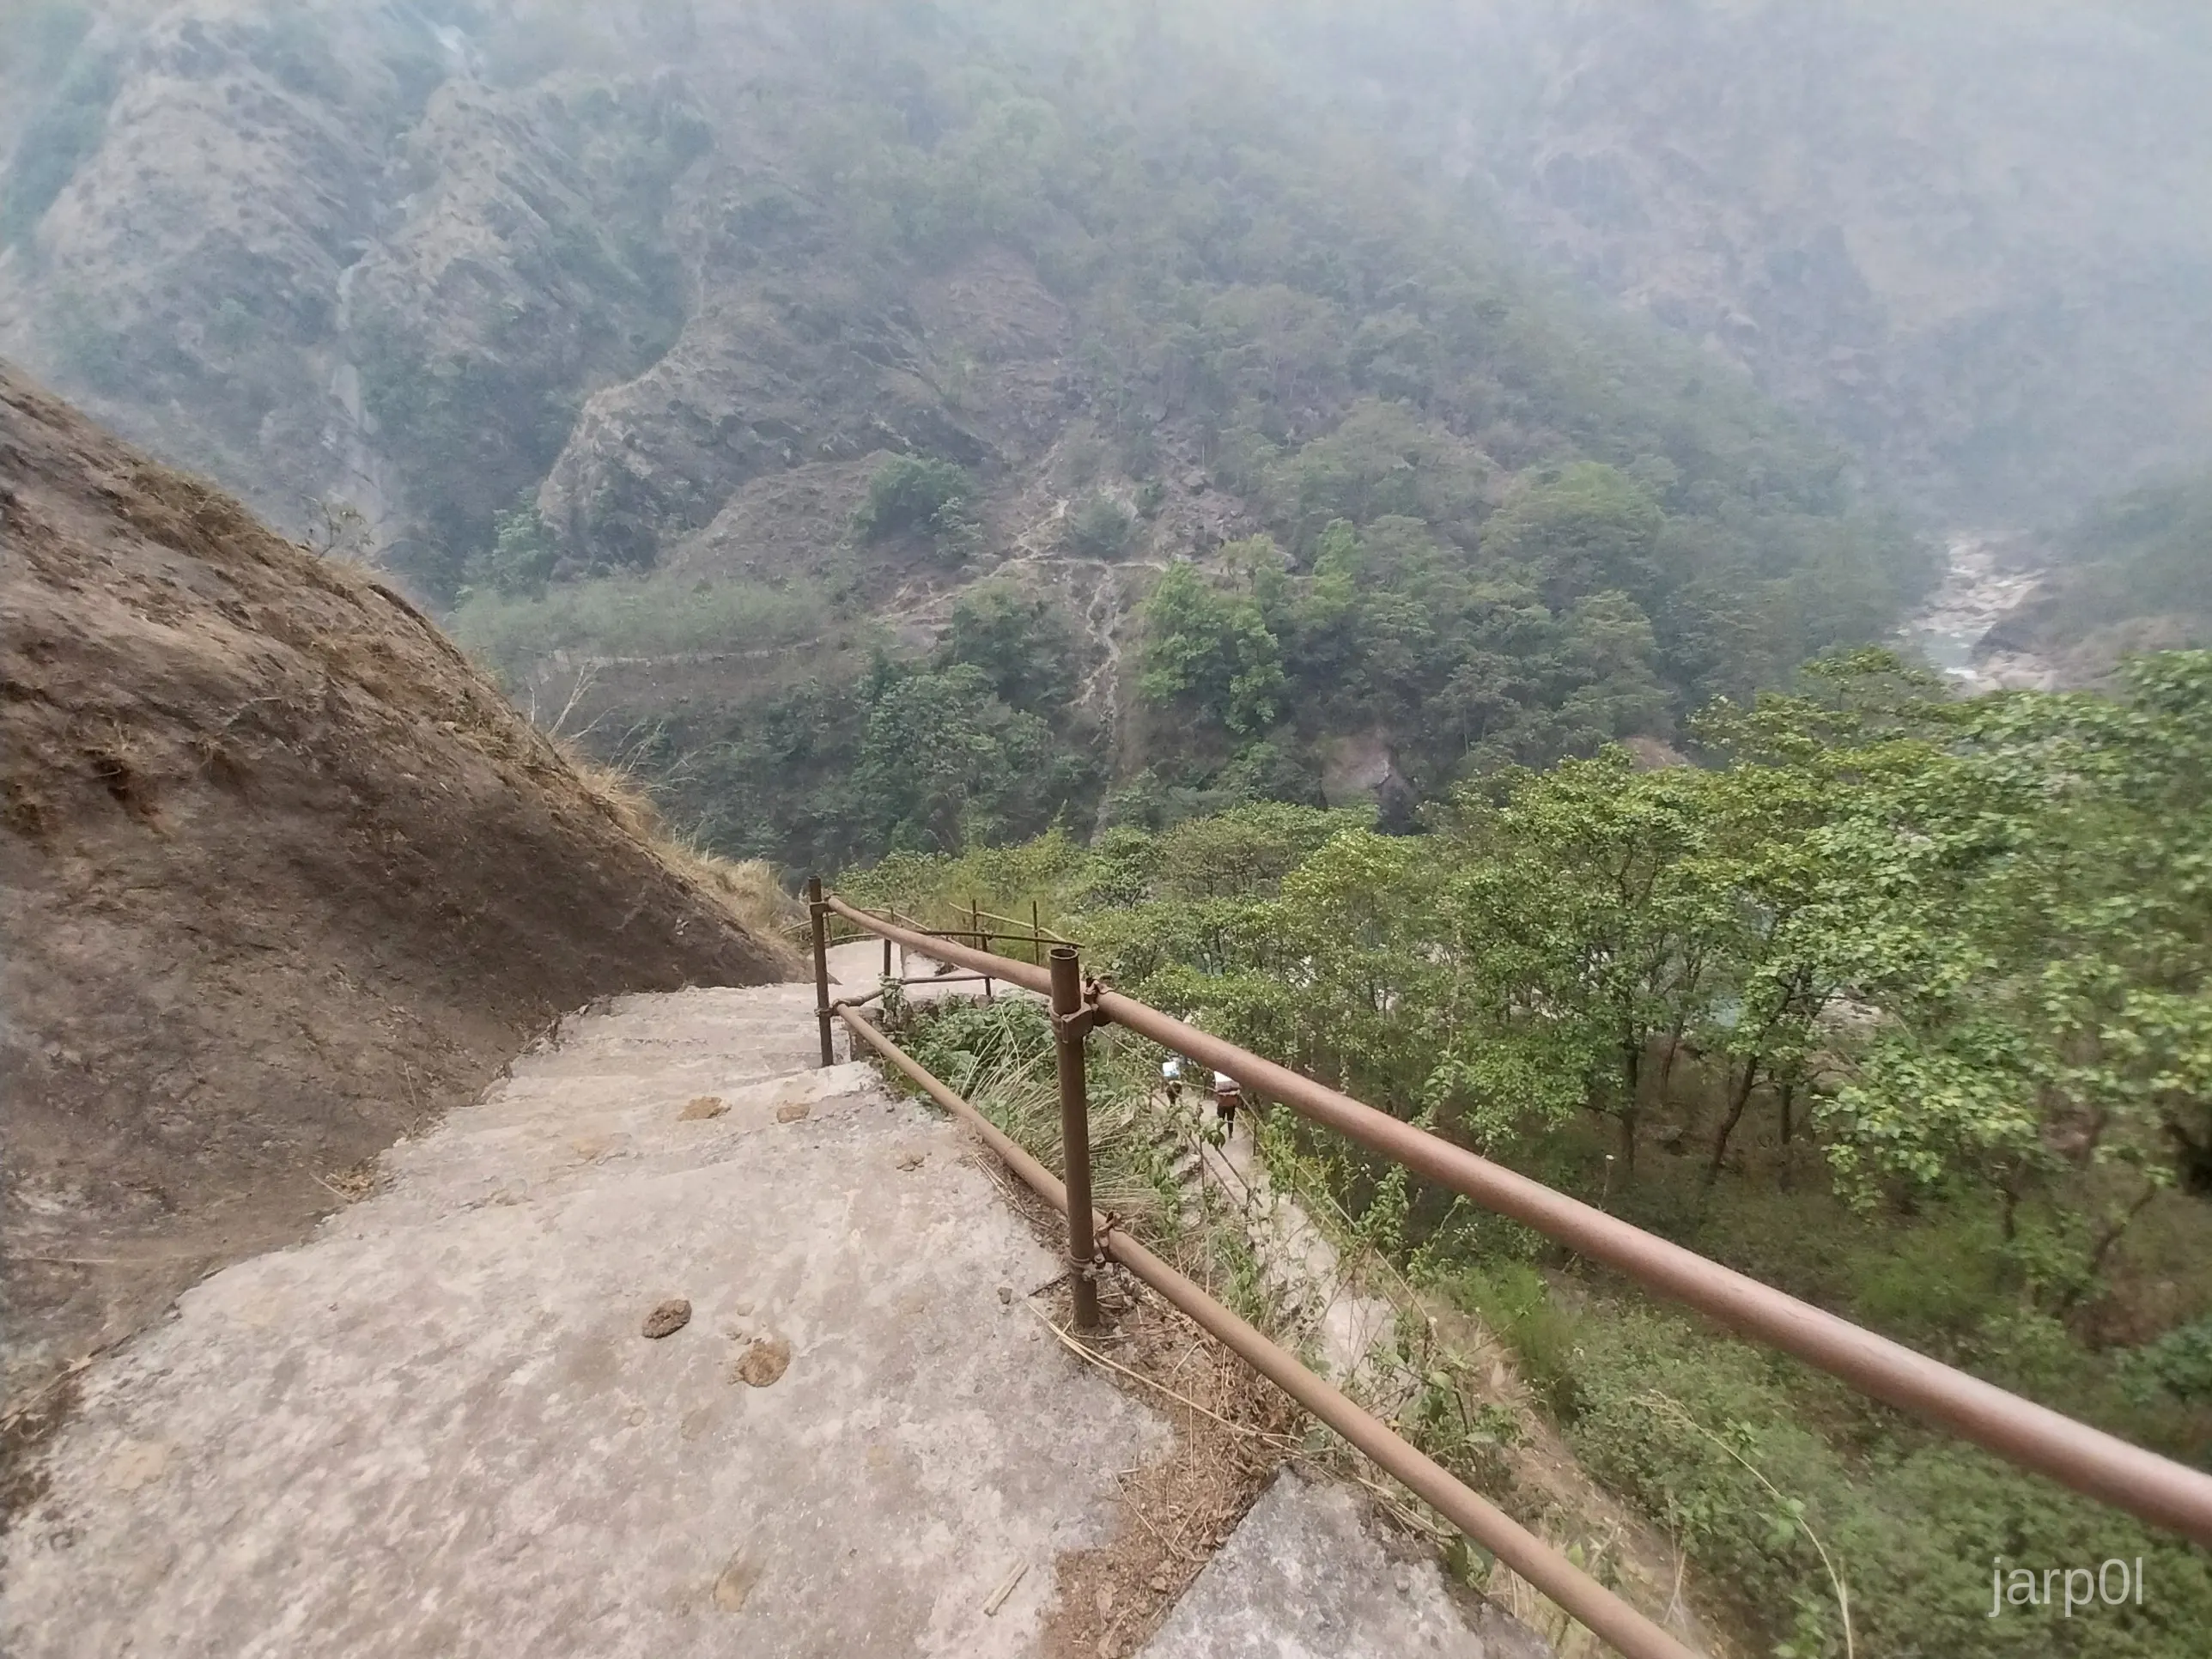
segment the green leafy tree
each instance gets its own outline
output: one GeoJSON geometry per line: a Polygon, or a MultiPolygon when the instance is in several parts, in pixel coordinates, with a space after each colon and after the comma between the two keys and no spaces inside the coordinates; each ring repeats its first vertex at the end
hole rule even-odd
{"type": "Polygon", "coordinates": [[[1082,646],[1066,611],[1045,595],[1000,577],[974,585],[957,597],[939,656],[948,664],[970,664],[988,676],[995,695],[1010,707],[1056,719],[1066,714],[1076,698],[1082,646]]]}
{"type": "Polygon", "coordinates": [[[1528,567],[1554,605],[1608,588],[1645,596],[1658,584],[1654,560],[1665,520],[1658,505],[1634,479],[1613,467],[1595,462],[1579,462],[1524,490],[1497,514],[1485,529],[1484,549],[1491,556],[1528,567]]]}
{"type": "Polygon", "coordinates": [[[1146,603],[1140,694],[1154,704],[1184,706],[1237,734],[1256,733],[1275,722],[1285,684],[1280,645],[1253,599],[1224,592],[1205,579],[1193,564],[1180,562],[1170,567],[1146,603]]]}
{"type": "Polygon", "coordinates": [[[1522,1115],[1540,1123],[1577,1106],[1615,1121],[1623,1168],[1633,1170],[1647,1062],[1656,1037],[1679,1036],[1709,1016],[1735,915],[1733,896],[1714,877],[1705,775],[1686,767],[1638,774],[1626,752],[1614,750],[1517,780],[1500,805],[1463,795],[1447,838],[1455,872],[1444,901],[1453,933],[1469,964],[1480,1015],[1443,1048],[1433,1089],[1464,1098],[1495,1133],[1522,1115]]]}
{"type": "Polygon", "coordinates": [[[925,534],[947,556],[963,557],[972,550],[975,526],[971,505],[975,484],[967,471],[954,462],[932,458],[898,454],[884,461],[871,477],[866,498],[855,514],[854,529],[865,541],[876,541],[903,532],[925,534]]]}
{"type": "Polygon", "coordinates": [[[1047,724],[1035,714],[1008,708],[994,696],[988,676],[970,663],[907,674],[881,670],[852,774],[854,799],[864,804],[881,842],[895,849],[950,852],[1042,828],[1054,805],[1076,792],[1083,781],[1083,764],[1058,744],[1047,724]]]}
{"type": "Polygon", "coordinates": [[[493,547],[471,562],[468,573],[473,585],[485,586],[507,596],[542,594],[560,557],[559,549],[538,513],[534,492],[526,492],[511,509],[495,514],[493,547]]]}
{"type": "Polygon", "coordinates": [[[2079,1299],[2132,1221],[2161,1189],[2212,1172],[2212,653],[2179,653],[2142,659],[2128,668],[2117,701],[2085,694],[2001,697],[1978,708],[1961,742],[1888,791],[1883,817],[1844,849],[1871,890],[1886,894],[1881,937],[1915,942],[1881,952],[1864,994],[1886,1016],[1829,1117],[1844,1176],[1863,1193],[1885,1176],[1926,1186],[1958,1179],[1986,1183],[1999,1194],[2008,1238],[2020,1244],[2024,1206],[2056,1190],[2067,1194],[2046,1258],[2029,1264],[2043,1291],[2062,1307],[2079,1299]]]}

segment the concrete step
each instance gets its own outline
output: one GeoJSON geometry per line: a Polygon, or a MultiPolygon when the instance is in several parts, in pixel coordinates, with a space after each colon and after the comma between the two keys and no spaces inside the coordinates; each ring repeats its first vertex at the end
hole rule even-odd
{"type": "Polygon", "coordinates": [[[393,1186],[373,1202],[374,1210],[347,1212],[359,1224],[403,1215],[412,1221],[481,1205],[531,1203],[598,1181],[701,1168],[745,1154],[744,1142],[768,1133],[792,1133],[837,1113],[888,1110],[888,1099],[871,1067],[848,1065],[797,1073],[732,1088],[714,1096],[673,1097],[658,1088],[640,1091],[647,1097],[611,1109],[580,1108],[562,1096],[541,1097],[534,1103],[552,1108],[533,1117],[479,1119],[476,1112],[456,1114],[431,1135],[394,1149],[385,1162],[393,1186]],[[685,1117],[691,1101],[717,1101],[723,1109],[710,1117],[685,1117]]]}
{"type": "Polygon", "coordinates": [[[771,1085],[786,1078],[810,1076],[817,1068],[811,1063],[770,1069],[740,1052],[713,1059],[655,1064],[647,1057],[634,1057],[626,1068],[592,1066],[572,1072],[550,1071],[513,1079],[495,1085],[477,1105],[451,1115],[447,1121],[469,1127],[528,1121],[560,1115],[635,1107],[676,1110],[701,1096],[724,1097],[771,1085]]]}

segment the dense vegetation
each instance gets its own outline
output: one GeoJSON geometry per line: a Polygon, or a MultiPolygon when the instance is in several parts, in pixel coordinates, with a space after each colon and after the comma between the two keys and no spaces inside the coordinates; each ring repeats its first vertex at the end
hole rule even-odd
{"type": "Polygon", "coordinates": [[[798,848],[828,869],[893,850],[939,853],[1034,836],[1097,799],[1103,773],[1099,731],[1076,701],[1079,653],[1067,619],[1042,599],[1009,580],[979,584],[960,596],[939,646],[923,656],[892,652],[878,639],[819,670],[819,656],[799,654],[775,690],[754,694],[734,714],[712,705],[673,708],[654,716],[651,741],[628,757],[643,770],[669,778],[665,792],[692,808],[706,842],[789,864],[798,848]]]}
{"type": "Polygon", "coordinates": [[[2046,593],[2005,626],[2007,635],[2021,635],[2018,642],[2047,648],[2066,645],[2116,625],[2159,623],[2169,633],[2178,629],[2193,644],[2212,636],[2212,471],[2155,479],[2097,502],[2058,538],[2058,560],[2046,593]]]}
{"type": "MultiPolygon", "coordinates": [[[[1143,691],[1177,741],[1140,745],[1155,769],[1135,787],[1139,817],[1257,792],[1315,797],[1322,741],[1348,731],[1386,732],[1417,796],[1503,759],[1544,760],[1628,734],[1667,735],[1680,708],[1776,680],[1810,653],[1882,632],[1925,574],[1919,552],[1897,528],[1855,512],[1837,457],[1789,428],[1718,368],[1589,316],[1528,281],[1465,217],[1424,198],[1357,138],[1325,123],[1303,131],[1225,62],[1159,55],[1142,40],[1028,40],[998,56],[973,35],[856,42],[831,32],[825,41],[857,85],[896,92],[896,114],[817,113],[812,164],[887,269],[937,264],[986,243],[1019,247],[1073,308],[1087,400],[1109,473],[1129,480],[1133,495],[1194,458],[1271,531],[1169,572],[1146,611],[1143,691]],[[1036,58],[1062,52],[1079,72],[1041,79],[1036,58]]],[[[1139,527],[1121,501],[1095,492],[1072,513],[1066,543],[1078,554],[1116,556],[1139,527]]]]}
{"type": "MultiPolygon", "coordinates": [[[[846,374],[892,356],[942,398],[876,466],[847,531],[857,560],[917,544],[927,580],[967,582],[1013,550],[1036,453],[978,441],[1007,416],[984,391],[991,365],[898,329],[907,297],[988,249],[1017,256],[1065,310],[1048,482],[1068,499],[1051,548],[1071,560],[1133,563],[1133,592],[1157,581],[1127,675],[1091,687],[1091,717],[1137,714],[1135,732],[1073,793],[1042,792],[1083,818],[1154,823],[1248,799],[1318,799],[1332,744],[1349,736],[1391,753],[1394,811],[1505,761],[1541,763],[1629,736],[1668,738],[1686,708],[1781,681],[1808,654],[1885,634],[1928,578],[1923,550],[1855,493],[1840,453],[1791,425],[1723,364],[1585,306],[1523,271],[1473,203],[1408,179],[1378,143],[1305,104],[1201,27],[1107,13],[1080,26],[979,3],[921,9],[811,8],[788,19],[823,78],[713,106],[720,154],[770,158],[732,177],[725,226],[750,303],[783,309],[823,363],[811,432],[858,427],[846,374]],[[1194,494],[1226,501],[1243,537],[1226,544],[1188,509],[1194,494]],[[836,249],[839,283],[809,276],[836,249]]],[[[731,846],[799,862],[888,850],[899,813],[862,830],[848,769],[889,681],[855,660],[687,711],[673,804],[731,846]],[[727,767],[699,751],[791,758],[794,770],[750,792],[716,793],[727,767]]],[[[712,498],[661,520],[594,498],[538,544],[489,523],[463,565],[572,575],[649,565],[659,554],[643,525],[697,526],[712,498]]],[[[848,620],[873,612],[915,573],[850,588],[848,620]]],[[[1072,760],[1077,736],[1053,710],[1014,702],[1012,713],[1043,720],[1072,760]]],[[[989,720],[963,722],[960,747],[1011,749],[989,720]]]]}
{"type": "MultiPolygon", "coordinates": [[[[105,392],[204,410],[242,456],[326,416],[331,362],[358,368],[364,447],[389,471],[388,560],[477,639],[500,617],[501,662],[519,688],[548,678],[527,639],[578,657],[721,653],[711,684],[667,673],[592,729],[672,733],[657,764],[674,811],[787,865],[902,845],[943,812],[872,814],[853,799],[850,771],[893,682],[927,674],[950,595],[1008,561],[1081,574],[1085,672],[1082,716],[931,682],[981,780],[1033,769],[1039,720],[1050,738],[1037,811],[1152,823],[1254,798],[1316,801],[1340,746],[1387,757],[1385,798],[1401,813],[1503,761],[1543,762],[1622,738],[1668,738],[1685,709],[1782,680],[1808,653],[1885,635],[1928,578],[1923,550],[1857,490],[1843,452],[1792,423],[1722,361],[1585,302],[1525,266],[1474,187],[1407,167],[1371,122],[1350,118],[1226,15],[1118,5],[1070,14],[996,0],[677,9],[629,28],[587,5],[457,3],[434,14],[465,32],[481,71],[441,86],[449,56],[417,9],[248,8],[203,33],[205,73],[282,89],[289,121],[337,123],[383,160],[386,217],[363,222],[343,307],[314,270],[203,278],[182,243],[128,305],[40,289],[43,338],[70,378],[105,392]],[[685,584],[648,579],[675,564],[728,586],[807,577],[830,592],[840,641],[883,622],[889,668],[843,648],[746,682],[728,660],[757,644],[744,617],[723,641],[685,584]],[[761,787],[725,792],[731,755],[800,757],[761,787]],[[789,477],[775,507],[707,537],[742,491],[789,477]]],[[[50,3],[0,42],[52,70],[7,171],[10,234],[67,237],[47,206],[106,133],[107,64],[138,85],[143,25],[124,14],[50,3]]],[[[241,165],[313,168],[330,157],[267,154],[259,130],[240,132],[241,165]]],[[[368,191],[336,172],[297,179],[319,202],[368,191]]],[[[920,800],[939,786],[902,773],[891,792],[920,800]]],[[[978,821],[1034,825],[1012,802],[978,821]]]]}
{"type": "MultiPolygon", "coordinates": [[[[1353,817],[1276,804],[1186,822],[1160,835],[1122,826],[1087,847],[1059,834],[1009,849],[889,860],[846,884],[910,906],[976,897],[1004,911],[1035,898],[1123,987],[1657,1230],[2001,1382],[2182,1458],[2212,1461],[2212,653],[2140,659],[2118,696],[2014,694],[1960,704],[1891,656],[1868,652],[1819,664],[1799,694],[1713,706],[1694,725],[1711,765],[1641,770],[1620,750],[1462,786],[1414,836],[1385,836],[1353,817]]],[[[1506,1337],[1578,1455],[1688,1546],[1714,1607],[1778,1654],[1844,1651],[1826,1549],[1847,1578],[1857,1651],[1903,1656],[2193,1654],[2212,1613],[2207,1558],[1658,1309],[1519,1231],[1335,1159],[1340,1190],[1413,1269],[1506,1337]],[[2141,1554],[2155,1589],[2137,1610],[2066,1621],[2047,1607],[1988,1619],[1990,1560],[2051,1564],[2141,1554]]]]}

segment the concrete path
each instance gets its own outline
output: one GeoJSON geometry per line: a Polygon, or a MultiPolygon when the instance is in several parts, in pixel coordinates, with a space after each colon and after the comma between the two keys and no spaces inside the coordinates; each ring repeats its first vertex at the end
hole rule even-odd
{"type": "MultiPolygon", "coordinates": [[[[683,1656],[1037,1654],[1063,1553],[1104,1545],[1123,1522],[1115,1477],[1170,1449],[1165,1425],[1064,1350],[1024,1304],[1060,1265],[1005,1202],[961,1131],[853,1063],[820,1070],[811,986],[634,997],[571,1021],[475,1105],[386,1155],[384,1191],[332,1218],[311,1243],[235,1265],[185,1294],[169,1317],[86,1372],[76,1411],[42,1456],[46,1483],[0,1554],[0,1651],[12,1659],[679,1659],[683,1656]]],[[[1498,1659],[1523,1653],[1446,1592],[1434,1566],[1389,1551],[1350,1491],[1285,1474],[1242,1524],[1146,1651],[1156,1659],[1416,1653],[1498,1659]]],[[[872,983],[860,961],[839,963],[847,986],[872,983]]]]}
{"type": "Polygon", "coordinates": [[[1184,1106],[1184,1140],[1195,1154],[1196,1175],[1241,1218],[1265,1289],[1280,1318],[1310,1351],[1316,1369],[1387,1419],[1411,1397],[1402,1364],[1395,1358],[1397,1311],[1389,1301],[1358,1290],[1335,1246],[1296,1200],[1275,1188],[1253,1137],[1250,1112],[1245,1114],[1225,1140],[1217,1146],[1203,1133],[1215,1110],[1210,1103],[1201,1107],[1184,1106]]]}
{"type": "Polygon", "coordinates": [[[1058,1346],[1023,1302],[1059,1265],[1003,1201],[957,1130],[851,1065],[817,1073],[811,987],[627,998],[514,1066],[513,1079],[388,1158],[389,1190],[335,1217],[310,1244],[234,1266],[185,1295],[171,1317],[87,1372],[77,1412],[47,1451],[48,1488],[7,1540],[0,1648],[14,1659],[307,1659],[308,1656],[564,1656],[1032,1653],[1062,1552],[1104,1543],[1119,1521],[1113,1476],[1166,1448],[1164,1427],[1058,1346]],[[641,1334],[659,1304],[688,1298],[689,1322],[657,1340],[641,1334]]]}

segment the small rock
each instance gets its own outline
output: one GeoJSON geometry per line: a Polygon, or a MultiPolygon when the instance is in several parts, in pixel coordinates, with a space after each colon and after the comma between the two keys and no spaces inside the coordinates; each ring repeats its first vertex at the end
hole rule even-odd
{"type": "Polygon", "coordinates": [[[762,1569],[744,1558],[741,1551],[732,1556],[715,1582],[712,1594],[714,1605],[723,1612],[736,1613],[742,1609],[752,1589],[756,1587],[762,1576],[762,1569]]]}
{"type": "Polygon", "coordinates": [[[126,1441],[110,1460],[106,1480],[111,1489],[128,1494],[161,1480],[169,1465],[173,1447],[168,1442],[126,1441]]]}
{"type": "Polygon", "coordinates": [[[755,1388],[763,1388],[772,1385],[784,1375],[790,1363],[791,1351],[788,1342],[779,1337],[756,1341],[737,1362],[732,1372],[733,1379],[755,1388]]]}
{"type": "Polygon", "coordinates": [[[727,1103],[720,1097],[712,1096],[702,1096],[691,1099],[678,1113],[679,1121],[699,1121],[710,1119],[721,1115],[728,1110],[727,1103]]]}
{"type": "Polygon", "coordinates": [[[778,1123],[791,1123],[806,1119],[811,1115],[811,1104],[804,1102],[787,1103],[779,1108],[775,1114],[778,1123]]]}
{"type": "Polygon", "coordinates": [[[998,1289],[997,1296],[1003,1305],[1010,1305],[1014,1298],[1014,1291],[1012,1286],[1001,1285],[998,1289]]]}
{"type": "Polygon", "coordinates": [[[712,1429],[715,1420],[715,1406],[710,1403],[700,1407],[685,1414],[679,1423],[679,1438],[688,1443],[695,1440],[712,1429]]]}
{"type": "Polygon", "coordinates": [[[666,1337],[684,1328],[691,1320],[692,1308],[687,1298],[671,1298],[659,1303],[646,1316],[641,1333],[648,1339],[658,1340],[666,1337]]]}

